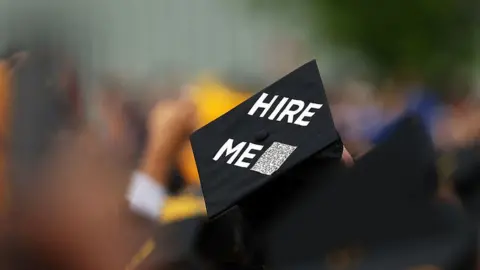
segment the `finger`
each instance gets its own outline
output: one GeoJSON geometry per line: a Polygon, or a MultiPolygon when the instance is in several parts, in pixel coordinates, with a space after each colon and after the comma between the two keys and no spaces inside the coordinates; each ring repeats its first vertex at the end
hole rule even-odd
{"type": "Polygon", "coordinates": [[[354,163],[354,161],[352,157],[346,148],[344,146],[342,156],[342,161],[348,166],[352,166],[354,163]]]}

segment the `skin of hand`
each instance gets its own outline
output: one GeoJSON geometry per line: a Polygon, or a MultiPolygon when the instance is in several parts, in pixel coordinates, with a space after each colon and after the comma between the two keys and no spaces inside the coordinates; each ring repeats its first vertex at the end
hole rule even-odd
{"type": "Polygon", "coordinates": [[[351,155],[345,147],[343,148],[342,157],[342,161],[348,166],[353,166],[354,162],[354,161],[351,155]]]}
{"type": "Polygon", "coordinates": [[[193,132],[196,127],[197,119],[195,104],[190,99],[182,98],[182,99],[162,101],[156,104],[150,113],[147,126],[149,135],[147,144],[140,167],[140,170],[151,176],[158,181],[163,184],[166,179],[171,167],[175,161],[180,150],[188,139],[189,135],[193,132]]]}

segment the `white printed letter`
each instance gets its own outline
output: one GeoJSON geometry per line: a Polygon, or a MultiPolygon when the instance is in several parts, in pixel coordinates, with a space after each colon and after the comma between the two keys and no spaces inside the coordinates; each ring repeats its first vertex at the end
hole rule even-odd
{"type": "Polygon", "coordinates": [[[257,154],[253,154],[249,151],[254,150],[259,151],[263,149],[263,147],[264,146],[251,143],[250,142],[246,149],[242,154],[238,160],[236,161],[235,165],[241,167],[246,168],[251,164],[247,162],[244,162],[245,159],[253,159],[256,155],[257,154]]]}
{"type": "Polygon", "coordinates": [[[264,117],[269,109],[271,108],[275,101],[278,97],[276,94],[269,103],[266,103],[265,100],[268,95],[269,94],[263,93],[262,94],[258,100],[255,103],[248,113],[250,115],[254,115],[257,110],[257,109],[262,108],[263,110],[260,116],[260,117],[264,117]]]}
{"type": "Polygon", "coordinates": [[[274,120],[275,118],[283,107],[287,102],[290,99],[285,97],[284,97],[276,107],[275,109],[272,113],[268,118],[270,120],[274,120]]]}
{"type": "Polygon", "coordinates": [[[312,103],[308,104],[306,108],[300,115],[296,120],[294,124],[296,124],[302,126],[307,126],[310,122],[311,121],[306,121],[303,119],[307,117],[309,118],[311,117],[316,113],[309,110],[314,109],[320,109],[323,105],[321,104],[312,103]]]}
{"type": "Polygon", "coordinates": [[[244,147],[246,144],[246,142],[242,142],[237,145],[233,148],[233,139],[228,139],[227,141],[220,149],[216,154],[213,159],[213,160],[218,161],[219,158],[224,155],[227,156],[233,154],[227,162],[229,164],[231,164],[235,159],[244,147]]]}
{"type": "Polygon", "coordinates": [[[294,121],[294,116],[300,112],[303,108],[304,106],[304,102],[300,100],[296,100],[292,99],[289,103],[285,109],[279,116],[277,120],[277,121],[281,121],[286,115],[287,117],[287,122],[289,123],[293,123],[294,121]],[[292,109],[293,106],[297,106],[297,108],[296,109],[292,109]]]}

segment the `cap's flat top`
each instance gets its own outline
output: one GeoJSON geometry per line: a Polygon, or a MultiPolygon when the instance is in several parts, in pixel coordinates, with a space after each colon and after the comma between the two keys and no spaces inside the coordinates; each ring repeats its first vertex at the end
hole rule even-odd
{"type": "Polygon", "coordinates": [[[268,87],[214,121],[200,129],[191,136],[191,141],[209,217],[215,216],[234,204],[240,199],[258,188],[290,168],[323,149],[330,144],[339,139],[333,123],[328,103],[317,66],[315,61],[311,61],[268,87]]]}

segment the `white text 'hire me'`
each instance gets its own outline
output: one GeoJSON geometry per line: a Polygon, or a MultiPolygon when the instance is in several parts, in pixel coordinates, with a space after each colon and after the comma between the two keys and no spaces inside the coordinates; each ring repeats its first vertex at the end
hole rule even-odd
{"type": "Polygon", "coordinates": [[[286,144],[275,142],[266,150],[262,154],[254,165],[252,167],[249,161],[253,159],[257,156],[258,152],[262,150],[264,146],[258,144],[243,142],[234,145],[234,139],[228,139],[217,152],[213,158],[214,161],[218,161],[220,158],[225,157],[229,159],[225,162],[228,164],[243,168],[251,168],[249,169],[266,175],[270,175],[279,169],[281,166],[293,152],[297,147],[286,144]]]}
{"type": "Polygon", "coordinates": [[[260,112],[259,117],[263,118],[269,113],[268,119],[271,120],[281,121],[285,119],[289,123],[301,126],[307,126],[311,122],[307,119],[314,116],[315,112],[312,110],[318,110],[323,106],[322,104],[312,103],[308,103],[305,107],[305,102],[301,100],[292,99],[285,97],[280,99],[278,95],[273,96],[269,101],[265,101],[269,95],[263,92],[262,94],[255,103],[247,114],[252,115],[252,116],[260,112]],[[272,106],[278,101],[279,101],[276,106],[272,106]]]}

